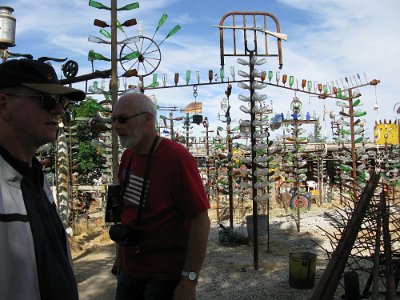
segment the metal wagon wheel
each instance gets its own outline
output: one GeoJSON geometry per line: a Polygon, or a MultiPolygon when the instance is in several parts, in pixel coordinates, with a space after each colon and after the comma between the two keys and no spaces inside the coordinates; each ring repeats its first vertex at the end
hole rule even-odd
{"type": "Polygon", "coordinates": [[[68,60],[62,67],[62,71],[65,77],[67,78],[71,78],[76,76],[78,72],[79,66],[78,68],[78,63],[72,60],[68,60]]]}
{"type": "Polygon", "coordinates": [[[100,122],[107,123],[111,123],[111,116],[112,108],[112,104],[111,100],[104,100],[98,103],[105,109],[97,111],[96,110],[95,116],[96,120],[100,122]]]}
{"type": "Polygon", "coordinates": [[[132,69],[136,69],[138,76],[146,76],[152,74],[158,67],[161,61],[161,52],[159,46],[153,39],[143,36],[139,36],[139,41],[135,43],[127,44],[123,45],[120,51],[120,55],[119,59],[122,67],[126,72],[132,69]]]}

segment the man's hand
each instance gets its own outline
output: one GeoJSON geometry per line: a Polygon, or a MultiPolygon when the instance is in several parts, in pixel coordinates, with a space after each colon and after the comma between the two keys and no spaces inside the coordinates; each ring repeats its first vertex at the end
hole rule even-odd
{"type": "Polygon", "coordinates": [[[178,284],[174,292],[174,300],[195,300],[196,298],[196,286],[197,282],[190,281],[188,278],[183,277],[178,284]]]}

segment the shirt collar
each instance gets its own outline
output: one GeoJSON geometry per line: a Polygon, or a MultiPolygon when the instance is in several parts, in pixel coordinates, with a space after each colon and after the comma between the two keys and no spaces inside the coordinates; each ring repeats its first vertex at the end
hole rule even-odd
{"type": "MultiPolygon", "coordinates": [[[[27,173],[30,168],[29,163],[20,160],[15,157],[0,145],[0,154],[7,162],[10,165],[17,171],[23,175],[27,173]]],[[[33,157],[32,162],[32,166],[36,168],[41,168],[40,162],[38,161],[36,157],[33,157]]]]}

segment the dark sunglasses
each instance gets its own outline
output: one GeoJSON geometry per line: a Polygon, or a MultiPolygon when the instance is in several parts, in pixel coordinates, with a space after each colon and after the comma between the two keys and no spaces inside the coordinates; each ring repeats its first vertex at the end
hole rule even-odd
{"type": "Polygon", "coordinates": [[[111,116],[111,119],[112,123],[116,123],[114,122],[118,121],[118,123],[123,124],[127,123],[128,120],[132,118],[136,117],[140,115],[146,114],[148,112],[143,112],[128,116],[111,116]]]}
{"type": "Polygon", "coordinates": [[[36,95],[26,94],[13,94],[7,93],[6,95],[10,96],[19,97],[28,97],[37,98],[39,101],[43,109],[47,111],[49,111],[53,109],[59,104],[61,104],[64,110],[66,109],[69,104],[69,100],[63,95],[47,94],[36,95]]]}

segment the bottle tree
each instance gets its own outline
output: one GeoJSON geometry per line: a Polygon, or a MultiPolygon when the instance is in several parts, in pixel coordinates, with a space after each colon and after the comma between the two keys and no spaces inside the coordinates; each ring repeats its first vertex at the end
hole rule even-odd
{"type": "Polygon", "coordinates": [[[104,154],[104,150],[93,145],[93,140],[98,140],[100,135],[99,131],[92,130],[91,125],[93,125],[93,118],[97,111],[97,101],[89,96],[87,99],[71,107],[72,121],[70,144],[72,151],[72,173],[78,173],[75,184],[92,185],[101,178],[106,161],[104,154]],[[77,121],[80,119],[84,119],[86,121],[77,121]]]}

